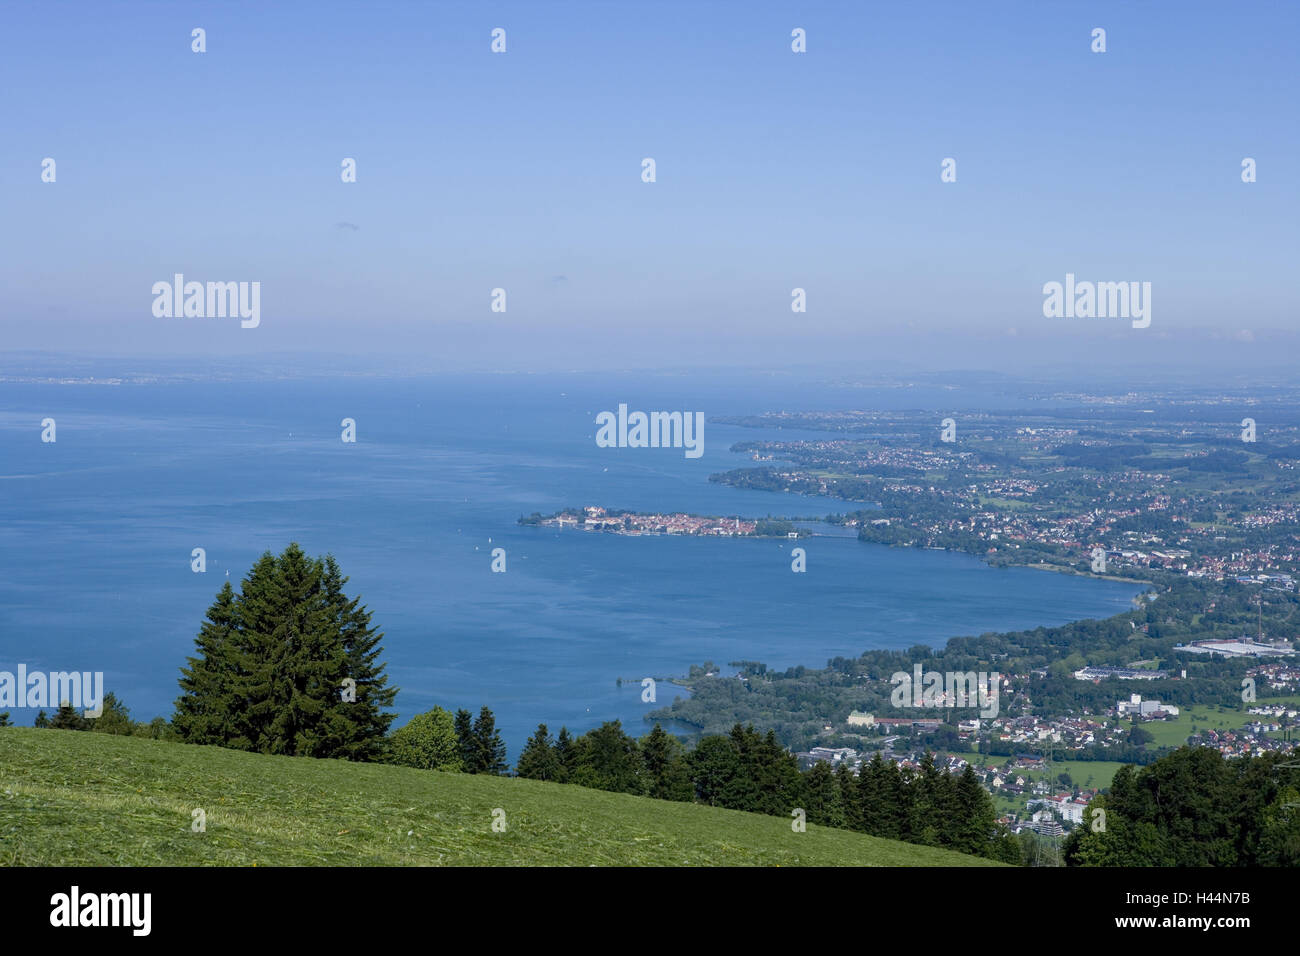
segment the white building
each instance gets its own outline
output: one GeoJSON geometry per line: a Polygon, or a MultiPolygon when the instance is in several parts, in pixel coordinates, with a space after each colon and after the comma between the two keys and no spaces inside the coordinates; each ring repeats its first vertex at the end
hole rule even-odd
{"type": "Polygon", "coordinates": [[[1162,712],[1171,716],[1178,717],[1180,712],[1178,707],[1167,704],[1163,704],[1158,700],[1143,700],[1140,694],[1132,694],[1128,702],[1122,701],[1117,702],[1116,708],[1118,716],[1129,716],[1148,717],[1158,712],[1162,712]]]}

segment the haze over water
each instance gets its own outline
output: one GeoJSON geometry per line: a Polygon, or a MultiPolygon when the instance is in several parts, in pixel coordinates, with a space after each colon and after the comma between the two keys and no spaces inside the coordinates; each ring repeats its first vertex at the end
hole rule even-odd
{"type": "MultiPolygon", "coordinates": [[[[878,648],[944,643],[949,637],[1108,616],[1128,608],[1136,586],[1024,569],[992,569],[966,554],[881,548],[841,536],[807,539],[808,573],[793,574],[787,541],[616,536],[517,526],[519,515],[580,505],[747,516],[817,516],[858,507],[837,501],[729,488],[706,481],[709,474],[750,463],[727,449],[735,441],[801,435],[706,423],[702,458],[688,460],[681,449],[601,449],[595,445],[595,414],[626,402],[632,410],[703,411],[706,418],[779,409],[937,407],[953,399],[947,391],[804,387],[785,380],[606,376],[482,376],[453,379],[134,385],[0,384],[0,669],[99,670],[138,720],[171,713],[178,672],[227,569],[236,586],[260,553],[297,541],[311,554],[333,552],[382,631],[389,678],[399,686],[399,722],[431,706],[493,708],[513,758],[538,722],[579,732],[618,717],[637,735],[647,730],[639,683],[617,687],[616,678],[682,675],[692,663],[758,660],[782,668],[878,648]],[[47,416],[58,420],[58,443],[41,444],[39,422],[47,416]],[[508,573],[489,573],[493,547],[506,548],[508,573]],[[357,420],[357,444],[340,442],[340,420],[357,420]],[[190,552],[206,548],[207,573],[190,571],[190,552]]],[[[962,406],[1012,407],[1011,397],[966,394],[962,406]]],[[[28,725],[36,715],[19,709],[13,719],[28,725]]],[[[678,691],[660,684],[659,706],[678,691]]]]}

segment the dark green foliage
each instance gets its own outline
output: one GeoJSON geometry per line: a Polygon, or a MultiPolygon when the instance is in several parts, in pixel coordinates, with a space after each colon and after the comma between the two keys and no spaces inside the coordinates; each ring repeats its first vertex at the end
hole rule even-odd
{"type": "MultiPolygon", "coordinates": [[[[954,789],[954,826],[948,847],[973,855],[988,855],[1006,861],[1006,857],[989,851],[989,841],[996,828],[996,811],[991,798],[980,782],[971,765],[967,764],[956,782],[954,789]]],[[[1000,833],[997,842],[1002,843],[1000,833]]]]}
{"type": "Polygon", "coordinates": [[[577,755],[573,740],[566,727],[562,727],[556,740],[555,753],[559,768],[558,782],[568,782],[576,768],[577,755]]]}
{"type": "Polygon", "coordinates": [[[129,710],[123,702],[119,700],[113,692],[107,692],[102,702],[102,712],[100,717],[88,722],[89,726],[85,728],[96,732],[123,735],[133,735],[136,730],[136,723],[130,719],[129,710]]]}
{"type": "Polygon", "coordinates": [[[1153,738],[1150,732],[1140,726],[1135,719],[1127,735],[1127,740],[1130,745],[1137,747],[1141,747],[1150,742],[1153,738]]]}
{"type": "Polygon", "coordinates": [[[860,831],[865,829],[862,816],[861,794],[859,777],[853,773],[845,763],[841,763],[836,770],[836,778],[843,815],[843,821],[840,825],[846,828],[860,831]]]}
{"type": "Polygon", "coordinates": [[[223,745],[243,749],[251,749],[246,738],[236,741],[236,681],[241,677],[232,635],[238,629],[235,591],[227,579],[209,609],[196,640],[197,656],[189,658],[189,668],[183,668],[180,683],[183,694],[177,701],[173,722],[179,738],[190,743],[223,745]]]}
{"type": "Polygon", "coordinates": [[[461,758],[462,770],[467,773],[478,773],[479,753],[473,730],[473,718],[469,710],[460,707],[454,717],[454,729],[461,758]]]}
{"type": "Polygon", "coordinates": [[[911,814],[907,829],[912,842],[934,846],[941,845],[943,834],[941,828],[944,822],[940,812],[940,804],[943,799],[940,789],[940,776],[946,778],[946,774],[941,775],[934,763],[933,754],[928,752],[923,756],[914,784],[915,799],[911,803],[911,814]]]}
{"type": "Polygon", "coordinates": [[[1032,860],[1026,858],[1020,841],[1017,836],[1013,835],[1003,826],[999,824],[992,846],[992,851],[986,855],[992,859],[1012,865],[1030,865],[1032,860]]]}
{"type": "Polygon", "coordinates": [[[63,703],[58,709],[49,724],[50,729],[87,730],[90,723],[68,703],[63,703]]]}
{"type": "Polygon", "coordinates": [[[723,807],[786,816],[802,806],[803,782],[795,758],[777,743],[773,732],[761,737],[752,726],[743,729],[738,723],[727,737],[711,736],[703,738],[691,755],[690,766],[698,798],[701,802],[723,807]]]}
{"type": "Polygon", "coordinates": [[[1064,845],[1064,859],[1069,865],[1113,866],[1300,866],[1300,808],[1293,806],[1300,791],[1300,771],[1278,766],[1289,758],[1282,754],[1226,759],[1215,749],[1181,748],[1143,768],[1122,767],[1116,774],[1108,794],[1094,798],[1085,816],[1085,825],[1074,830],[1064,845]],[[1105,829],[1093,829],[1092,821],[1104,821],[1105,829]]]}
{"type": "Polygon", "coordinates": [[[824,761],[817,761],[806,776],[806,796],[804,800],[808,823],[831,827],[844,827],[845,816],[838,782],[830,764],[824,761]]]}
{"type": "Polygon", "coordinates": [[[505,757],[506,753],[505,745],[495,726],[495,719],[491,710],[486,707],[481,707],[479,716],[474,722],[472,731],[475,759],[474,772],[496,775],[504,774],[508,768],[505,757]]]}
{"type": "Polygon", "coordinates": [[[382,674],[385,665],[380,662],[382,634],[370,626],[371,615],[358,598],[348,598],[343,590],[349,579],[342,575],[333,555],[324,558],[322,584],[333,622],[337,623],[344,659],[345,676],[355,681],[355,701],[340,704],[340,697],[329,697],[335,756],[356,760],[374,760],[383,752],[385,734],[395,715],[384,712],[384,708],[392,706],[398,689],[386,687],[387,677],[382,674]]]}
{"type": "Polygon", "coordinates": [[[740,764],[738,755],[728,738],[716,735],[709,735],[699,740],[689,758],[689,763],[698,801],[710,806],[728,806],[724,802],[724,791],[729,781],[738,774],[740,764]]]}
{"type": "Polygon", "coordinates": [[[575,754],[566,781],[598,789],[641,794],[667,800],[697,801],[708,805],[785,817],[796,809],[804,809],[809,824],[862,831],[874,836],[953,849],[998,860],[1019,862],[1019,843],[997,826],[993,801],[969,764],[959,776],[940,770],[928,752],[915,772],[877,754],[856,775],[846,766],[818,762],[801,774],[794,756],[779,745],[772,731],[760,736],[753,728],[736,725],[728,735],[703,736],[690,753],[658,725],[638,744],[614,720],[565,745],[566,730],[552,747],[543,725],[529,741],[519,765],[519,775],[547,779],[538,768],[564,767],[561,751],[575,754]]]}
{"type": "Polygon", "coordinates": [[[740,774],[732,781],[731,792],[744,796],[750,805],[742,808],[776,815],[787,816],[803,803],[804,783],[795,757],[778,743],[774,732],[770,730],[762,738],[751,726],[743,729],[737,724],[732,730],[730,737],[740,759],[740,774]]]}
{"type": "Polygon", "coordinates": [[[646,794],[654,798],[676,801],[690,801],[694,799],[695,790],[689,775],[684,746],[678,738],[665,732],[657,722],[651,732],[641,740],[640,747],[645,769],[646,794]]]}
{"type": "MultiPolygon", "coordinates": [[[[66,729],[124,736],[136,736],[157,739],[174,739],[172,727],[164,718],[156,717],[147,724],[131,720],[129,709],[122,700],[110,691],[103,696],[100,716],[96,718],[87,717],[69,705],[61,706],[53,719],[48,718],[43,710],[38,713],[34,727],[41,728],[66,729]]],[[[0,720],[0,726],[6,726],[5,720],[0,720]]]]}
{"type": "Polygon", "coordinates": [[[516,772],[518,776],[531,779],[555,781],[560,780],[562,768],[556,752],[555,741],[550,734],[546,724],[540,724],[534,735],[528,740],[519,757],[516,772]]]}
{"type": "Polygon", "coordinates": [[[197,654],[183,670],[173,725],[180,740],[276,754],[373,760],[382,755],[385,734],[395,714],[384,712],[396,695],[378,661],[382,635],[370,627],[370,613],[342,590],[345,581],[332,557],[313,560],[292,543],[277,557],[265,552],[245,578],[237,595],[227,581],[210,608],[196,640],[197,654]]]}
{"type": "Polygon", "coordinates": [[[1261,814],[1258,841],[1252,841],[1254,853],[1259,865],[1285,867],[1300,867],[1300,789],[1295,785],[1288,785],[1280,790],[1274,800],[1262,809],[1261,814]]]}
{"type": "Polygon", "coordinates": [[[865,775],[865,782],[860,780],[859,791],[860,814],[865,832],[890,839],[905,840],[910,839],[912,814],[912,790],[907,784],[900,767],[891,760],[883,760],[878,751],[860,773],[865,775]]]}
{"type": "Polygon", "coordinates": [[[641,794],[645,792],[644,764],[636,741],[624,732],[618,720],[603,724],[579,738],[575,745],[576,756],[575,767],[568,781],[584,786],[614,792],[641,794]]]}

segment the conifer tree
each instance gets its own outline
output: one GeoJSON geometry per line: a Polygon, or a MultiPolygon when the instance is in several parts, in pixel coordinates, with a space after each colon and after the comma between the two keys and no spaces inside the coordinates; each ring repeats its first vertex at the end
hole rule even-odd
{"type": "Polygon", "coordinates": [[[342,589],[349,579],[342,575],[333,556],[328,554],[324,561],[323,585],[328,603],[335,615],[344,654],[346,675],[355,684],[348,689],[355,700],[345,700],[342,692],[331,699],[331,717],[336,722],[332,731],[339,736],[338,755],[357,760],[375,760],[382,750],[385,732],[396,715],[383,711],[393,705],[398,689],[386,686],[388,679],[383,673],[386,665],[379,662],[383,634],[371,627],[371,615],[358,598],[348,598],[342,589]]]}
{"type": "Polygon", "coordinates": [[[231,637],[237,626],[234,588],[227,579],[209,610],[196,639],[197,656],[188,658],[189,664],[183,668],[180,683],[183,694],[177,701],[173,724],[180,738],[190,743],[223,745],[239,749],[250,749],[234,741],[233,724],[237,709],[234,684],[235,667],[231,637]]]}
{"type": "Polygon", "coordinates": [[[576,768],[577,755],[573,740],[566,727],[562,726],[555,743],[555,754],[558,766],[557,782],[569,782],[576,768]]]}
{"type": "Polygon", "coordinates": [[[708,735],[699,740],[689,757],[688,761],[697,799],[708,806],[730,806],[725,801],[730,790],[732,779],[741,773],[740,759],[731,739],[718,735],[708,735]]]}
{"type": "Polygon", "coordinates": [[[890,837],[891,832],[888,810],[884,803],[888,787],[888,773],[880,751],[876,751],[869,762],[861,768],[858,784],[858,817],[863,831],[873,836],[890,837]]]}
{"type": "Polygon", "coordinates": [[[577,767],[570,781],[583,786],[615,792],[640,794],[644,792],[644,764],[635,740],[624,732],[619,720],[607,722],[583,735],[577,742],[577,767]]]}
{"type": "MultiPolygon", "coordinates": [[[[967,822],[962,815],[960,798],[957,791],[958,775],[940,769],[934,796],[934,813],[938,836],[938,845],[953,848],[963,840],[963,824],[967,822]]],[[[980,791],[984,790],[976,778],[975,785],[980,791]]],[[[980,843],[988,841],[986,833],[980,843]]],[[[972,810],[978,809],[976,804],[972,803],[972,810]]],[[[973,800],[973,795],[967,795],[973,800]]]]}
{"type": "MultiPolygon", "coordinates": [[[[730,809],[770,813],[775,811],[769,805],[772,801],[771,785],[759,751],[760,739],[751,724],[747,729],[736,722],[727,736],[737,762],[736,771],[729,776],[717,797],[717,805],[730,809]]],[[[782,809],[777,807],[775,813],[782,809]]]]}
{"type": "Polygon", "coordinates": [[[969,762],[956,782],[955,794],[957,830],[955,840],[949,845],[951,849],[974,855],[992,855],[994,850],[993,841],[996,823],[996,810],[991,797],[980,782],[969,762]]]}
{"type": "Polygon", "coordinates": [[[471,714],[467,709],[461,708],[456,711],[454,719],[454,729],[461,756],[462,770],[471,774],[481,772],[480,756],[473,728],[473,719],[471,714]]]}
{"type": "Polygon", "coordinates": [[[307,557],[295,542],[277,557],[266,551],[243,580],[238,595],[227,581],[211,607],[196,639],[197,654],[182,671],[174,724],[179,739],[266,753],[373,760],[383,751],[384,735],[395,715],[383,711],[394,699],[396,688],[389,688],[379,660],[381,635],[370,627],[370,612],[341,591],[346,581],[331,556],[323,560],[307,557]]]}
{"type": "Polygon", "coordinates": [[[296,545],[291,545],[279,560],[267,590],[277,611],[272,627],[263,634],[270,654],[269,695],[256,703],[261,720],[259,724],[258,749],[263,752],[319,757],[332,756],[339,741],[331,739],[326,719],[331,699],[341,691],[345,668],[337,622],[321,588],[322,565],[306,556],[296,545]]]}
{"type": "Polygon", "coordinates": [[[477,760],[478,772],[494,775],[504,774],[508,768],[505,745],[495,727],[495,719],[490,709],[484,706],[473,724],[473,738],[478,756],[477,760]]]}
{"type": "Polygon", "coordinates": [[[641,740],[640,747],[645,769],[647,794],[653,798],[677,801],[691,801],[694,796],[694,787],[690,780],[682,752],[683,748],[679,739],[665,732],[657,722],[651,732],[641,740]]]}
{"type": "Polygon", "coordinates": [[[555,752],[555,744],[545,723],[539,725],[534,735],[529,738],[519,757],[516,772],[519,777],[541,780],[554,781],[558,779],[560,772],[560,764],[555,752]]]}
{"type": "Polygon", "coordinates": [[[53,729],[88,730],[88,721],[74,709],[70,703],[63,702],[50,722],[49,727],[53,729]]]}
{"type": "Polygon", "coordinates": [[[779,743],[773,730],[769,729],[755,749],[762,787],[766,797],[759,804],[759,811],[787,817],[792,808],[800,806],[805,800],[805,778],[799,771],[797,758],[779,743]]]}
{"type": "Polygon", "coordinates": [[[912,802],[909,823],[910,841],[930,846],[941,846],[941,802],[942,774],[936,766],[933,753],[928,751],[921,758],[919,772],[912,787],[914,798],[912,802]]]}
{"type": "Polygon", "coordinates": [[[843,812],[838,788],[833,770],[828,762],[820,760],[814,763],[805,779],[806,789],[805,805],[808,822],[823,826],[836,827],[843,825],[843,812]]]}
{"type": "MultiPolygon", "coordinates": [[[[839,764],[836,770],[836,779],[843,816],[842,826],[859,831],[863,829],[861,814],[861,805],[858,791],[860,778],[854,774],[848,765],[847,760],[839,764]]],[[[864,766],[859,772],[865,770],[864,766]]]]}
{"type": "Polygon", "coordinates": [[[908,842],[919,842],[920,833],[914,827],[916,820],[915,808],[917,791],[916,776],[911,769],[897,765],[891,759],[886,766],[888,771],[885,804],[888,817],[887,828],[893,834],[890,838],[908,842]]]}

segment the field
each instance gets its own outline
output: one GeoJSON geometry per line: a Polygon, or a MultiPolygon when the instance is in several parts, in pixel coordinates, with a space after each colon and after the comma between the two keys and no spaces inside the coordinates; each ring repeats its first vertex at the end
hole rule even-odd
{"type": "Polygon", "coordinates": [[[95,733],[0,727],[0,866],[107,865],[615,865],[946,866],[995,865],[969,856],[810,825],[805,833],[794,833],[788,819],[610,793],[522,779],[440,773],[380,765],[270,756],[95,733]],[[206,813],[205,832],[192,830],[195,809],[206,813]],[[493,832],[494,812],[505,824],[505,832],[493,832]]]}
{"type": "MultiPolygon", "coordinates": [[[[1114,776],[1123,763],[1115,761],[1054,761],[1051,765],[1050,777],[1054,780],[1062,772],[1068,773],[1075,784],[1088,789],[1109,787],[1114,776]]],[[[1038,777],[1045,776],[1039,773],[1038,777]]]]}
{"type": "Polygon", "coordinates": [[[1185,745],[1188,736],[1192,735],[1194,726],[1200,730],[1213,729],[1220,730],[1240,728],[1256,718],[1246,713],[1246,704],[1235,710],[1223,710],[1210,706],[1195,705],[1181,709],[1178,717],[1170,720],[1145,722],[1140,725],[1153,736],[1152,746],[1164,746],[1175,747],[1185,745]]]}

